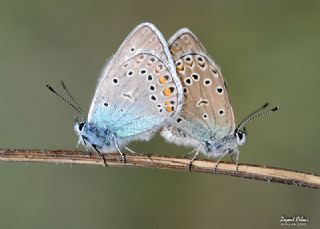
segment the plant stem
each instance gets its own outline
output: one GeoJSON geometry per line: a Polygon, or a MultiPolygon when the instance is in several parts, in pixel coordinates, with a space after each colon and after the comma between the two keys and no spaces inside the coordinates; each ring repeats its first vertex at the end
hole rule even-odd
{"type": "MultiPolygon", "coordinates": [[[[266,166],[243,164],[239,164],[238,171],[237,173],[235,164],[224,162],[219,163],[215,173],[213,172],[217,162],[210,160],[197,160],[193,163],[191,172],[217,174],[226,175],[243,178],[283,184],[300,186],[309,188],[320,189],[320,177],[319,175],[266,166]]],[[[53,150],[4,149],[0,149],[0,161],[27,162],[38,162],[62,164],[81,164],[105,166],[103,161],[99,155],[95,154],[90,154],[79,151],[53,150]]],[[[189,172],[188,165],[190,159],[184,158],[163,156],[151,155],[144,155],[132,154],[126,155],[126,163],[121,162],[119,153],[113,153],[104,155],[108,167],[140,167],[156,169],[178,170],[180,171],[189,172]]]]}

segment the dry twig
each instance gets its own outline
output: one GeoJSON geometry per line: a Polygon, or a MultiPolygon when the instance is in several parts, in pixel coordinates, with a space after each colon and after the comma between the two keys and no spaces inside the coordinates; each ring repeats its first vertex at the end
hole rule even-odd
{"type": "MultiPolygon", "coordinates": [[[[239,164],[238,173],[236,173],[236,165],[229,163],[221,162],[217,168],[216,174],[228,175],[231,176],[264,181],[311,188],[320,189],[320,176],[315,174],[306,173],[278,168],[264,166],[244,164],[239,164]]],[[[72,164],[78,164],[97,165],[104,166],[103,162],[99,156],[95,154],[90,155],[79,151],[55,150],[26,150],[4,149],[0,149],[0,161],[29,162],[61,163],[72,164]]],[[[184,158],[151,155],[139,155],[135,154],[127,155],[125,164],[119,160],[119,154],[108,154],[104,156],[109,167],[139,167],[178,170],[188,172],[187,165],[190,159],[184,158]]],[[[216,163],[215,161],[207,160],[197,160],[193,163],[192,172],[205,173],[210,173],[214,174],[214,170],[216,163]]]]}

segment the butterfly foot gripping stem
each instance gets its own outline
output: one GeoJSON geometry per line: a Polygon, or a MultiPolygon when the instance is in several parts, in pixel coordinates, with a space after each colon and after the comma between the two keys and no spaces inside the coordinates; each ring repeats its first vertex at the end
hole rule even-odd
{"type": "Polygon", "coordinates": [[[217,171],[218,166],[225,155],[225,154],[221,156],[216,163],[215,167],[214,168],[214,173],[218,172],[217,171]]]}
{"type": "Polygon", "coordinates": [[[106,168],[108,166],[107,163],[107,162],[103,154],[98,150],[98,146],[94,144],[92,144],[92,146],[94,149],[98,154],[103,161],[103,162],[106,168]]]}
{"type": "Polygon", "coordinates": [[[126,156],[125,154],[121,152],[120,154],[121,156],[121,160],[125,165],[126,161],[127,163],[126,156]]]}
{"type": "Polygon", "coordinates": [[[217,162],[215,166],[213,171],[214,171],[215,174],[217,171],[218,166],[219,162],[217,162]]]}
{"type": "Polygon", "coordinates": [[[235,153],[231,154],[231,158],[232,162],[236,165],[236,175],[239,171],[239,151],[236,151],[235,153]],[[234,160],[234,155],[236,154],[236,160],[234,160]]]}
{"type": "Polygon", "coordinates": [[[122,152],[121,151],[115,138],[114,139],[115,146],[121,157],[121,160],[125,165],[126,161],[126,155],[122,152]]]}
{"type": "Polygon", "coordinates": [[[188,171],[191,171],[192,169],[192,161],[190,161],[188,165],[188,171]]]}
{"type": "Polygon", "coordinates": [[[237,168],[239,168],[239,164],[236,164],[236,174],[239,173],[239,169],[237,168]]]}
{"type": "MultiPolygon", "coordinates": [[[[197,155],[198,157],[199,150],[198,148],[194,155],[190,161],[188,165],[188,171],[191,171],[192,169],[193,163],[196,159],[197,155]]],[[[194,152],[193,150],[191,153],[194,152]]]]}

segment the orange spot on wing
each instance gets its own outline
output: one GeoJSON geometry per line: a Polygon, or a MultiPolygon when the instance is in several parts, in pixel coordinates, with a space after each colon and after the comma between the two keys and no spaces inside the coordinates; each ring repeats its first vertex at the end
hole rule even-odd
{"type": "Polygon", "coordinates": [[[183,71],[184,70],[184,66],[182,65],[178,66],[176,68],[177,71],[183,71]]]}
{"type": "Polygon", "coordinates": [[[172,112],[173,111],[172,107],[168,106],[167,108],[166,106],[166,111],[168,112],[172,112]]]}
{"type": "Polygon", "coordinates": [[[162,84],[165,84],[166,82],[166,80],[164,76],[160,76],[159,82],[162,84]]]}
{"type": "Polygon", "coordinates": [[[171,95],[171,91],[169,87],[166,87],[163,91],[164,95],[167,96],[167,97],[171,95]]]}

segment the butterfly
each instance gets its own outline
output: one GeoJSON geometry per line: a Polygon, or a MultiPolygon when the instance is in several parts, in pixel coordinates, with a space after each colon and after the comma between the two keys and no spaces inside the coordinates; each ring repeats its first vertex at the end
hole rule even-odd
{"type": "MultiPolygon", "coordinates": [[[[135,28],[124,41],[116,53],[106,65],[103,70],[89,110],[87,121],[82,116],[82,122],[75,122],[74,129],[79,137],[79,142],[87,146],[92,148],[99,153],[105,153],[117,151],[123,156],[121,148],[125,147],[130,142],[136,140],[149,140],[159,129],[167,124],[168,119],[176,116],[181,111],[183,96],[182,86],[176,73],[175,66],[166,41],[158,29],[152,23],[142,23],[135,28]]],[[[82,113],[77,105],[72,104],[72,107],[82,113]]],[[[49,85],[50,90],[56,93],[49,85]]],[[[69,95],[74,102],[74,99],[69,95]]]]}
{"type": "Polygon", "coordinates": [[[183,28],[176,32],[169,40],[169,48],[174,60],[176,66],[176,70],[183,86],[184,96],[184,104],[180,115],[173,121],[171,126],[162,128],[161,135],[168,141],[180,145],[191,146],[195,148],[191,153],[195,153],[189,164],[189,169],[191,169],[192,163],[200,152],[210,157],[220,157],[216,166],[225,155],[236,155],[236,164],[238,170],[239,151],[238,147],[244,144],[246,140],[247,133],[245,125],[253,119],[279,109],[279,107],[257,114],[260,111],[267,107],[268,103],[246,117],[236,129],[233,110],[229,100],[226,83],[218,66],[209,55],[202,44],[194,34],[188,28],[183,28]]]}

